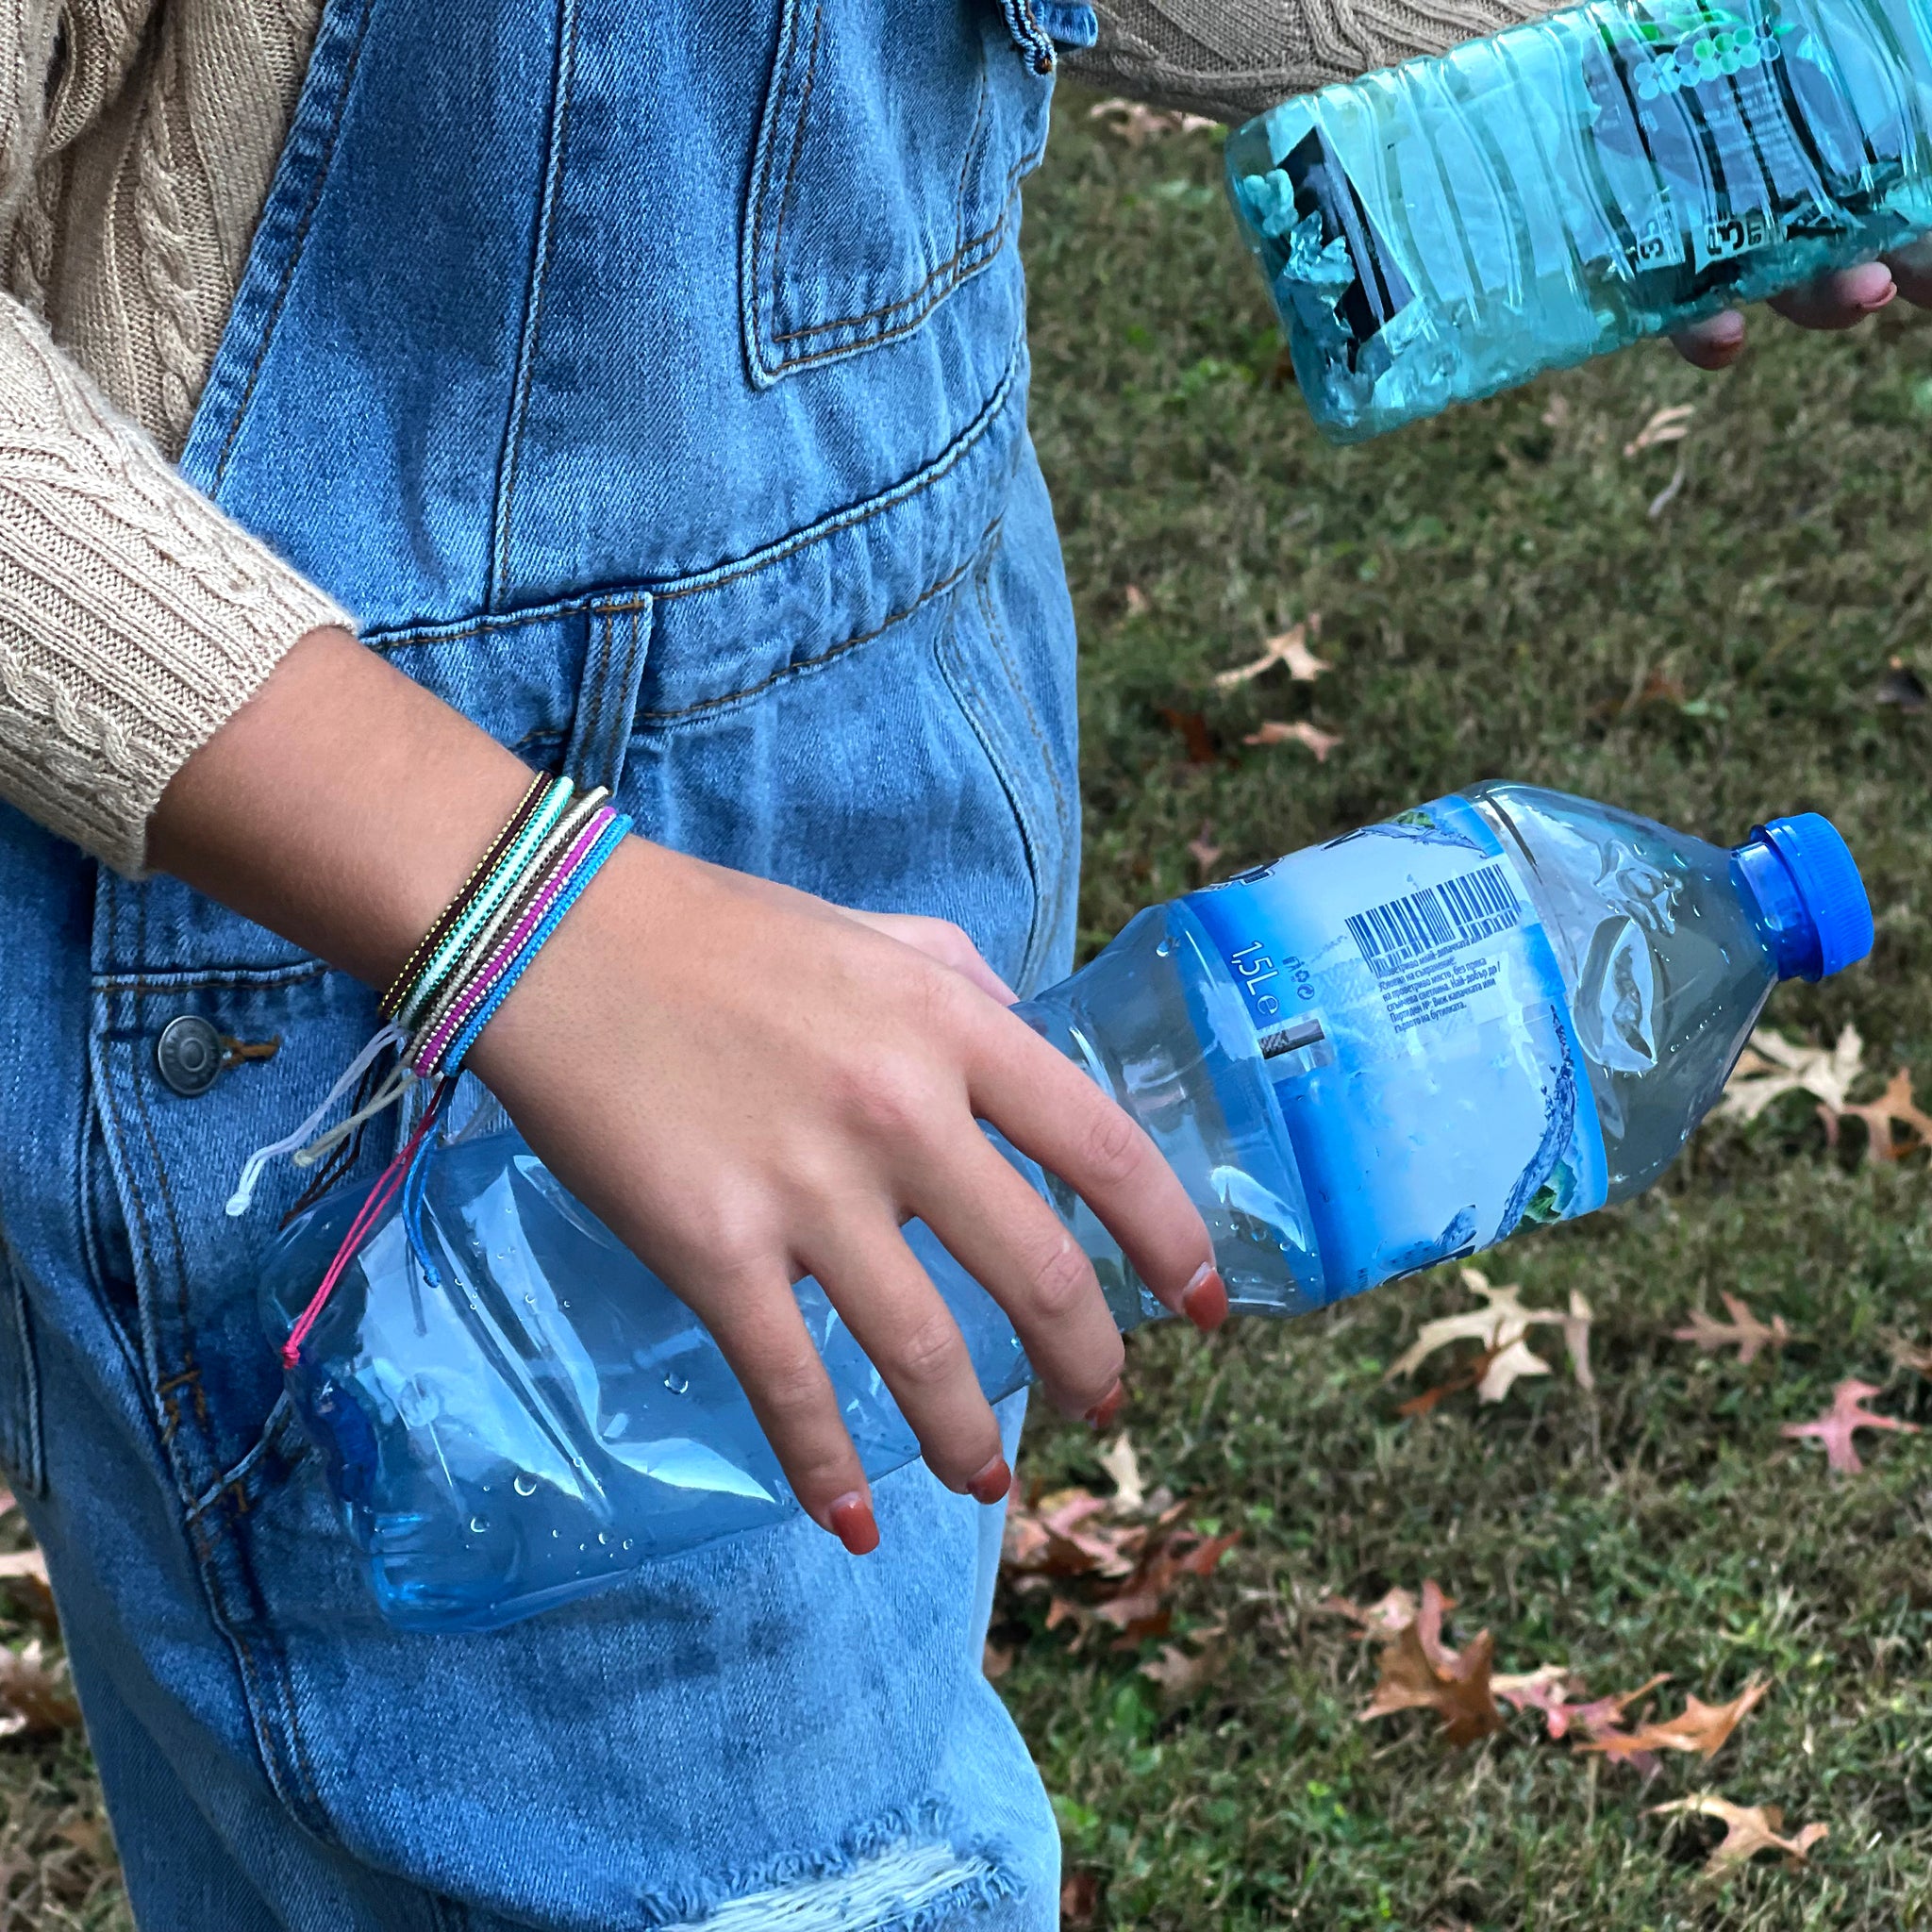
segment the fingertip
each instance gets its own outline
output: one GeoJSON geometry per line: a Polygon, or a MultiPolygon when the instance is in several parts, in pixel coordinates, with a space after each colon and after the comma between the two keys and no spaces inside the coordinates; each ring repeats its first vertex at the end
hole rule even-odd
{"type": "Polygon", "coordinates": [[[868,1555],[877,1547],[880,1538],[874,1516],[869,1500],[861,1491],[851,1491],[835,1501],[826,1511],[826,1526],[841,1541],[848,1553],[856,1557],[868,1555]]]}
{"type": "Polygon", "coordinates": [[[1224,1322],[1229,1311],[1229,1301],[1225,1287],[1214,1264],[1208,1261],[1199,1268],[1184,1289],[1180,1298],[1180,1310],[1202,1333],[1213,1332],[1224,1322]]]}
{"type": "Polygon", "coordinates": [[[1690,328],[1674,334],[1672,341],[1681,356],[1695,366],[1713,372],[1728,367],[1743,350],[1746,335],[1745,318],[1740,311],[1726,310],[1690,328]]]}
{"type": "Polygon", "coordinates": [[[1106,1429],[1113,1423],[1124,1402],[1125,1394],[1124,1384],[1117,1378],[1108,1394],[1085,1412],[1084,1420],[1097,1431],[1106,1429]]]}
{"type": "Polygon", "coordinates": [[[987,1506],[996,1505],[1006,1499],[1012,1486],[1012,1473],[1002,1454],[991,1459],[967,1485],[967,1493],[976,1501],[987,1506]]]}

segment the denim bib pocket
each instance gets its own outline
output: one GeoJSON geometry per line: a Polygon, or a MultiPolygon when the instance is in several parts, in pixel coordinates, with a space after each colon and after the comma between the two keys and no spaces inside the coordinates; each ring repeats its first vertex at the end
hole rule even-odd
{"type": "Polygon", "coordinates": [[[753,380],[762,388],[801,368],[843,358],[917,329],[949,293],[997,258],[1017,226],[1020,184],[1043,154],[1051,80],[1035,70],[991,0],[948,8],[915,0],[783,0],[774,65],[757,142],[741,241],[741,307],[746,353],[753,380]]]}

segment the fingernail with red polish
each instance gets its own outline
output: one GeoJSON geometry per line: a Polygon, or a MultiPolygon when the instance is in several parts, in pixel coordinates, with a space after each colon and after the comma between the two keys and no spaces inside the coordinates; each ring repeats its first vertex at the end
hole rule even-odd
{"type": "Polygon", "coordinates": [[[1096,1430],[1109,1426],[1117,1415],[1124,1400],[1124,1391],[1122,1383],[1117,1379],[1108,1394],[1086,1412],[1085,1421],[1096,1430]]]}
{"type": "Polygon", "coordinates": [[[1212,1263],[1204,1263],[1188,1283],[1181,1295],[1181,1312],[1203,1332],[1211,1332],[1224,1323],[1230,1308],[1224,1285],[1212,1263]]]}
{"type": "Polygon", "coordinates": [[[984,1505],[993,1505],[1003,1500],[1010,1490],[1012,1479],[1010,1470],[1004,1456],[996,1456],[967,1484],[967,1493],[984,1505]]]}
{"type": "Polygon", "coordinates": [[[861,1493],[856,1491],[845,1494],[831,1505],[827,1513],[830,1526],[851,1555],[859,1557],[870,1553],[878,1546],[879,1534],[870,1503],[861,1493]]]}

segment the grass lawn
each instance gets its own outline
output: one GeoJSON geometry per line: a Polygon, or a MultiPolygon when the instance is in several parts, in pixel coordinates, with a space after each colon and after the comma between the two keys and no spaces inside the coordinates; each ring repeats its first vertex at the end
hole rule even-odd
{"type": "MultiPolygon", "coordinates": [[[[1886,1386],[1877,1407],[1932,1423],[1932,1384],[1893,1369],[1881,1332],[1932,1330],[1927,1163],[1865,1164],[1857,1125],[1834,1154],[1807,1101],[1792,1098],[1749,1128],[1707,1128],[1665,1184],[1624,1210],[1519,1241],[1489,1272],[1545,1306],[1581,1288],[1594,1307],[1595,1398],[1557,1374],[1483,1409],[1466,1393],[1406,1423],[1381,1375],[1424,1319],[1471,1305],[1448,1270],[1295,1324],[1243,1324],[1209,1342],[1162,1329],[1131,1341],[1129,1426],[1148,1479],[1197,1496],[1206,1524],[1242,1535],[1220,1572],[1183,1598],[1179,1625],[1228,1623],[1224,1660],[1197,1689],[1171,1697],[1139,1670],[1152,1655],[1044,1630],[1044,1597],[1006,1594],[995,1639],[1018,1654],[1001,1682],[1055,1792],[1091,1923],[1113,1928],[1774,1928],[1932,1925],[1932,1436],[1865,1436],[1867,1474],[1840,1479],[1778,1424],[1817,1415],[1848,1374],[1886,1386]],[[1373,1647],[1314,1605],[1333,1591],[1363,1601],[1433,1576],[1457,1602],[1452,1634],[1493,1633],[1499,1671],[1568,1664],[1601,1695],[1670,1672],[1662,1709],[1773,1686],[1715,1760],[1668,1757],[1654,1783],[1542,1740],[1533,1712],[1467,1752],[1446,1750],[1427,1712],[1358,1724],[1376,1675],[1373,1647]],[[1805,1872],[1768,1857],[1721,1885],[1699,1877],[1721,1827],[1644,1809],[1699,1790],[1830,1827],[1805,1872]],[[1724,1290],[1791,1325],[1794,1344],[1742,1370],[1668,1338],[1724,1290]]],[[[1874,961],[1829,986],[1782,990],[1769,1017],[1790,1035],[1826,1041],[1854,1021],[1877,1075],[1907,1066],[1932,1088],[1932,717],[1874,701],[1893,656],[1932,676],[1932,317],[1901,310],[1846,339],[1805,338],[1761,318],[1746,365],[1713,380],[1649,345],[1349,452],[1321,442],[1292,389],[1273,386],[1277,345],[1261,286],[1220,204],[1217,140],[1195,133],[1126,145],[1071,92],[1028,210],[1038,441],[1060,512],[1084,641],[1089,943],[1202,876],[1188,845],[1205,833],[1224,874],[1486,776],[1507,775],[1581,791],[1726,841],[1776,811],[1826,809],[1860,857],[1879,917],[1874,961]],[[1210,674],[1255,657],[1262,638],[1319,612],[1327,675],[1215,691],[1210,674]],[[1266,718],[1310,721],[1342,741],[1321,764],[1297,743],[1243,747],[1266,718]],[[1694,403],[1688,439],[1624,455],[1657,408],[1694,403]],[[1200,713],[1220,759],[1194,764],[1167,713],[1200,713]]],[[[1037,1418],[1022,1481],[1109,1490],[1089,1438],[1037,1418]]]]}
{"type": "MultiPolygon", "coordinates": [[[[1847,1374],[1886,1385],[1878,1407],[1932,1424],[1932,1384],[1891,1368],[1884,1333],[1932,1334],[1926,1162],[1863,1163],[1856,1125],[1834,1153],[1806,1101],[1790,1099],[1751,1127],[1707,1130],[1666,1184],[1624,1210],[1520,1242],[1491,1272],[1546,1306],[1581,1288],[1596,1308],[1594,1398],[1557,1374],[1481,1409],[1468,1393],[1405,1423],[1381,1374],[1424,1319],[1466,1305],[1453,1278],[1424,1278],[1295,1325],[1241,1324],[1211,1342],[1163,1330],[1133,1339],[1128,1424],[1149,1479],[1194,1496],[1201,1524],[1241,1534],[1220,1571],[1180,1597],[1178,1630],[1225,1623],[1223,1661],[1197,1689],[1170,1696],[1140,1671],[1158,1646],[1123,1652],[1045,1629],[1041,1596],[1004,1595],[995,1638],[1015,1656],[1001,1682],[1056,1793],[1085,1923],[1113,1928],[1591,1928],[1591,1932],[1932,1925],[1932,1436],[1863,1437],[1868,1473],[1839,1479],[1778,1424],[1817,1415],[1847,1374]],[[1712,1763],[1668,1757],[1654,1783],[1542,1740],[1532,1713],[1467,1752],[1446,1750],[1426,1713],[1358,1724],[1375,1675],[1372,1648],[1315,1605],[1333,1591],[1363,1601],[1433,1576],[1456,1601],[1455,1637],[1491,1630],[1501,1671],[1565,1663],[1601,1695],[1668,1671],[1667,1709],[1686,1691],[1717,1703],[1763,1676],[1772,1690],[1712,1763]],[[1805,1871],[1766,1859],[1721,1884],[1699,1876],[1719,1828],[1645,1808],[1701,1789],[1830,1827],[1805,1871]],[[1726,1290],[1791,1325],[1793,1344],[1744,1370],[1668,1339],[1691,1307],[1726,1290]]],[[[1354,451],[1328,450],[1274,375],[1277,343],[1259,284],[1221,206],[1214,138],[1181,134],[1133,147],[1095,128],[1070,92],[1052,160],[1028,195],[1038,441],[1061,514],[1084,636],[1088,859],[1085,935],[1097,944],[1141,905],[1197,884],[1203,830],[1225,873],[1491,774],[1564,786],[1726,840],[1777,810],[1829,810],[1862,859],[1879,915],[1874,960],[1834,985],[1781,991],[1771,1017],[1791,1036],[1826,1041],[1855,1021],[1876,1075],[1907,1066],[1932,1090],[1932,717],[1874,702],[1893,656],[1932,677],[1932,318],[1890,313],[1848,340],[1807,339],[1760,323],[1745,367],[1712,380],[1647,347],[1354,451]],[[1315,612],[1327,675],[1216,691],[1210,675],[1315,612]],[[1250,750],[1241,741],[1263,719],[1309,720],[1341,740],[1323,764],[1294,742],[1250,750]],[[1624,454],[1657,408],[1695,404],[1686,441],[1624,454]],[[1166,713],[1197,713],[1216,758],[1198,764],[1166,713]]],[[[0,1747],[0,1929],[125,1925],[83,1746],[0,1747]]],[[[1086,1434],[1038,1423],[1022,1479],[1108,1490],[1086,1434]]]]}

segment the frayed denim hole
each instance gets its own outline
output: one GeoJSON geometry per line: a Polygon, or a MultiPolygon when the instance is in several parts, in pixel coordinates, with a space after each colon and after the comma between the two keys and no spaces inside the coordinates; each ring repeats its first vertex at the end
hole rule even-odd
{"type": "Polygon", "coordinates": [[[987,1856],[962,1852],[943,1841],[904,1840],[871,1851],[843,1872],[812,1875],[733,1898],[699,1917],[665,1926],[662,1932],[928,1932],[965,1908],[988,1906],[1011,1893],[1011,1882],[987,1856]]]}

